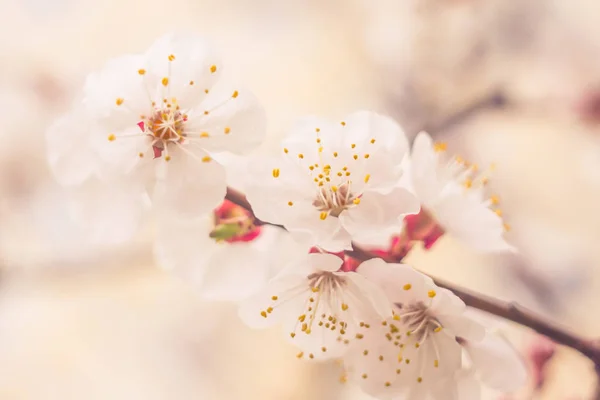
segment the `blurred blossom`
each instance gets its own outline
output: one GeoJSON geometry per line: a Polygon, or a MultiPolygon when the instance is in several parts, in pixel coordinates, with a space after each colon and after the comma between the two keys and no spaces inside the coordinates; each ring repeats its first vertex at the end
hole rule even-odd
{"type": "Polygon", "coordinates": [[[262,289],[269,281],[287,265],[306,255],[307,249],[293,241],[288,232],[273,226],[257,226],[254,219],[249,212],[226,201],[213,212],[202,217],[201,221],[186,222],[180,221],[164,221],[156,235],[155,252],[159,265],[175,274],[191,285],[198,294],[206,299],[240,301],[262,289]]]}

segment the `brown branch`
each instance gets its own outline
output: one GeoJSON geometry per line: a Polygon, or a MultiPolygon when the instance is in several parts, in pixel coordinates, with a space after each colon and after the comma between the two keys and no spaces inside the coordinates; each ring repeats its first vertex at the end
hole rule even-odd
{"type": "MultiPolygon", "coordinates": [[[[450,290],[464,301],[466,305],[511,321],[532,329],[558,343],[575,349],[593,361],[597,369],[600,369],[600,340],[595,340],[584,338],[513,302],[506,302],[459,286],[441,279],[431,277],[437,285],[450,290]]],[[[252,212],[251,206],[243,194],[232,189],[228,188],[226,199],[247,210],[252,212]]],[[[355,245],[352,251],[347,251],[346,254],[360,261],[364,261],[377,257],[385,259],[355,245]]]]}

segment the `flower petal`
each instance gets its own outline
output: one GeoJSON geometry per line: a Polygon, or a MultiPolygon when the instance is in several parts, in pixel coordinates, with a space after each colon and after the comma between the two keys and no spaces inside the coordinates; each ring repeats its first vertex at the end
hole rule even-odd
{"type": "Polygon", "coordinates": [[[340,216],[344,227],[349,233],[353,235],[353,239],[359,243],[380,243],[382,232],[389,239],[391,233],[397,233],[403,228],[399,218],[407,214],[415,214],[419,212],[420,204],[414,195],[405,189],[401,188],[397,188],[388,194],[384,194],[368,191],[362,195],[360,204],[350,209],[343,212],[340,216]]]}
{"type": "MultiPolygon", "coordinates": [[[[177,102],[186,109],[201,102],[211,90],[221,74],[222,67],[220,59],[212,45],[201,35],[193,34],[167,34],[156,41],[148,50],[145,55],[145,60],[148,70],[148,75],[154,78],[154,85],[148,88],[152,94],[157,93],[159,100],[166,96],[177,98],[177,102]],[[169,79],[166,87],[161,81],[165,77],[169,79]]],[[[152,81],[147,84],[151,86],[152,81]]]]}
{"type": "Polygon", "coordinates": [[[428,300],[428,289],[433,285],[431,279],[413,269],[409,266],[401,264],[389,264],[380,259],[376,258],[362,263],[357,270],[357,272],[382,288],[392,303],[405,304],[428,300]]]}
{"type": "Polygon", "coordinates": [[[225,168],[205,154],[206,159],[202,160],[190,156],[179,148],[175,148],[170,154],[171,160],[162,164],[163,171],[159,174],[162,178],[156,184],[154,200],[156,205],[169,215],[178,218],[193,218],[212,210],[223,201],[226,190],[225,168]]]}
{"type": "Polygon", "coordinates": [[[481,380],[488,386],[506,392],[511,392],[520,389],[526,382],[528,374],[527,369],[523,360],[513,346],[499,333],[488,332],[483,340],[478,342],[474,341],[468,341],[463,345],[467,352],[481,380]]]}

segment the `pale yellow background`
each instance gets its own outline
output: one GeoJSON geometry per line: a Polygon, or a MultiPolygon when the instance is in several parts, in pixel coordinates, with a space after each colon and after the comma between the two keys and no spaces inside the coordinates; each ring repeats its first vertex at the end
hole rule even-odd
{"type": "MultiPolygon", "coordinates": [[[[121,248],[88,247],[65,226],[59,189],[53,184],[45,164],[43,132],[53,118],[68,107],[88,70],[100,67],[108,57],[146,49],[159,35],[178,29],[206,33],[220,46],[229,74],[251,88],[260,97],[269,114],[269,140],[262,151],[269,151],[295,118],[309,113],[338,118],[357,109],[372,109],[396,117],[412,136],[424,124],[432,125],[502,86],[511,106],[500,110],[485,110],[439,134],[452,150],[483,165],[497,163],[492,189],[501,195],[504,214],[513,227],[509,238],[523,249],[523,258],[480,256],[445,237],[430,254],[412,254],[409,261],[420,268],[490,294],[518,300],[585,335],[600,335],[598,265],[600,178],[600,127],[580,122],[574,104],[600,82],[600,7],[596,0],[559,1],[457,0],[304,0],[0,0],[0,255],[3,261],[0,282],[0,399],[147,399],[270,399],[357,400],[366,398],[338,381],[340,370],[335,364],[314,366],[298,361],[277,330],[251,331],[238,322],[234,306],[202,303],[190,289],[154,267],[147,232],[121,248]],[[550,312],[510,278],[510,267],[519,264],[552,287],[572,285],[556,298],[562,308],[550,312]]],[[[573,351],[561,348],[549,368],[549,381],[540,399],[591,399],[595,383],[592,365],[573,351]]],[[[521,350],[533,339],[529,331],[509,326],[509,334],[521,350]]],[[[526,389],[517,399],[531,398],[526,389]]]]}

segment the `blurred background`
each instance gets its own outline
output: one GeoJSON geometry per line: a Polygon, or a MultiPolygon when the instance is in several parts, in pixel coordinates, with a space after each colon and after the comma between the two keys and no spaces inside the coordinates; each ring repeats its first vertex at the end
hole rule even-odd
{"type": "MultiPolygon", "coordinates": [[[[75,98],[85,75],[111,57],[145,50],[159,35],[176,30],[203,32],[219,45],[228,73],[251,88],[265,104],[269,117],[268,151],[296,118],[309,113],[338,118],[357,109],[369,109],[394,116],[412,138],[421,128],[447,143],[450,150],[480,164],[497,163],[491,186],[502,199],[503,215],[512,227],[508,239],[522,250],[519,256],[479,256],[446,236],[429,253],[410,254],[409,262],[427,272],[501,298],[515,300],[586,336],[600,336],[600,247],[600,87],[600,4],[595,0],[328,0],[100,0],[0,0],[0,260],[0,399],[188,399],[367,400],[366,396],[339,382],[340,370],[337,364],[313,365],[298,361],[278,330],[253,332],[241,324],[232,305],[201,302],[194,292],[153,265],[149,234],[143,232],[131,243],[115,248],[88,244],[66,217],[65,196],[51,178],[45,159],[44,130],[75,98]]],[[[498,321],[532,366],[532,379],[523,391],[507,398],[486,390],[486,399],[595,399],[596,377],[589,361],[570,349],[543,352],[544,342],[526,329],[498,321]],[[534,367],[545,354],[549,360],[541,377],[534,367]]]]}

